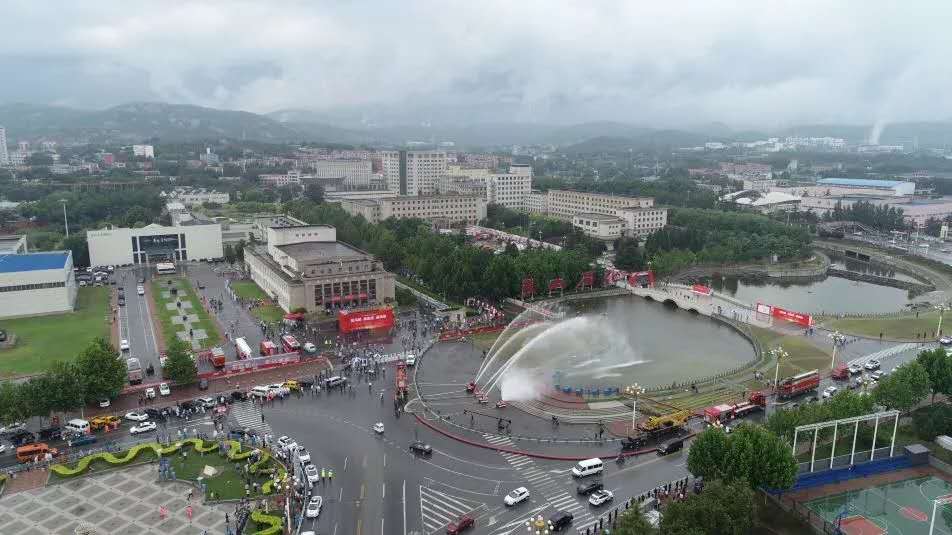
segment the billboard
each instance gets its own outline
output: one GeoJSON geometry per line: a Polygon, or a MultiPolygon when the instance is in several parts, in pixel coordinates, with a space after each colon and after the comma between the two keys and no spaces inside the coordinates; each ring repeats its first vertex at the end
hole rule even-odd
{"type": "Polygon", "coordinates": [[[142,236],[139,237],[140,250],[147,252],[152,251],[165,251],[179,249],[179,238],[177,234],[168,234],[166,235],[142,236]]]}
{"type": "Polygon", "coordinates": [[[813,326],[813,317],[809,314],[800,313],[787,310],[779,307],[757,303],[756,308],[757,313],[767,314],[773,317],[791,322],[806,327],[813,326]]]}
{"type": "Polygon", "coordinates": [[[394,325],[394,319],[393,310],[389,308],[357,311],[342,311],[338,312],[339,331],[345,334],[359,330],[370,330],[391,329],[394,325]]]}

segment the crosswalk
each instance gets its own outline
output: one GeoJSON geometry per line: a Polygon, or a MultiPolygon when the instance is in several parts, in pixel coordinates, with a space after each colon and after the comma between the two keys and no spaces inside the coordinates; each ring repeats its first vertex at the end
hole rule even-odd
{"type": "MultiPolygon", "coordinates": [[[[504,452],[499,452],[521,477],[525,479],[534,492],[540,494],[555,511],[567,511],[574,515],[573,525],[581,528],[589,525],[595,520],[585,504],[580,502],[575,495],[565,490],[564,486],[555,481],[549,473],[539,468],[531,457],[523,455],[504,452]]],[[[507,437],[484,434],[484,439],[494,446],[505,448],[511,448],[515,446],[511,439],[507,437]]]]}
{"type": "Polygon", "coordinates": [[[419,486],[421,514],[426,534],[442,533],[447,524],[456,520],[464,514],[470,514],[479,509],[484,508],[485,504],[438,491],[426,486],[419,486]]]}
{"type": "Polygon", "coordinates": [[[260,434],[274,434],[268,422],[263,421],[261,407],[251,401],[245,401],[232,404],[229,413],[229,422],[233,428],[249,428],[253,429],[260,434]]]}
{"type": "Polygon", "coordinates": [[[921,345],[917,343],[904,343],[881,350],[874,353],[853,359],[848,362],[849,365],[856,364],[861,365],[872,358],[881,361],[887,358],[903,353],[910,350],[918,348],[921,345]]]}

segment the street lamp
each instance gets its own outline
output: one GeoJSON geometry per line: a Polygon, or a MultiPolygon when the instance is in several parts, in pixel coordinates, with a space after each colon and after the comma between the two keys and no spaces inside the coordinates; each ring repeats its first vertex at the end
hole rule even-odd
{"type": "Polygon", "coordinates": [[[945,304],[940,304],[933,307],[938,311],[939,315],[938,323],[935,337],[938,338],[941,336],[941,330],[944,311],[950,308],[945,304]]]}
{"type": "Polygon", "coordinates": [[[835,331],[832,333],[828,334],[828,338],[830,339],[833,346],[832,358],[831,363],[831,369],[835,368],[836,353],[838,345],[842,343],[845,338],[839,331],[835,331]]]}
{"type": "Polygon", "coordinates": [[[789,357],[789,354],[781,346],[777,346],[769,351],[770,355],[776,360],[774,387],[776,388],[779,378],[779,366],[781,361],[789,357]]]}
{"type": "Polygon", "coordinates": [[[67,213],[66,209],[67,199],[60,199],[61,204],[62,202],[64,216],[65,236],[68,240],[69,236],[69,231],[67,213]]]}
{"type": "Polygon", "coordinates": [[[625,394],[633,398],[632,418],[631,427],[633,433],[635,429],[636,419],[636,409],[638,396],[645,393],[645,388],[636,383],[626,387],[625,390],[625,394]]]}

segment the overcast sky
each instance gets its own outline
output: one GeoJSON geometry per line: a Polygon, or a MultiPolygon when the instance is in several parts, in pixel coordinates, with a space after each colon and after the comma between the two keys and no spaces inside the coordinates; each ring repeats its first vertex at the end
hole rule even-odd
{"type": "Polygon", "coordinates": [[[374,122],[388,116],[460,123],[505,120],[564,123],[615,119],[648,126],[673,126],[721,121],[733,127],[772,127],[815,122],[871,123],[877,120],[944,119],[952,117],[952,30],[952,2],[923,0],[911,3],[892,1],[691,2],[625,1],[564,2],[520,0],[460,2],[386,1],[295,2],[261,1],[179,2],[6,0],[1,7],[0,103],[22,101],[99,108],[135,100],[158,100],[261,112],[292,108],[362,115],[374,122]]]}

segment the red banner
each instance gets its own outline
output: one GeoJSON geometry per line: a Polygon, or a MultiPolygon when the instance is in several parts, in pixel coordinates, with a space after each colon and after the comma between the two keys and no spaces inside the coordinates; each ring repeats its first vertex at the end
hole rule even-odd
{"type": "Polygon", "coordinates": [[[704,285],[698,284],[694,284],[692,287],[692,291],[697,294],[708,296],[712,295],[713,289],[704,285]]]}
{"type": "Polygon", "coordinates": [[[812,315],[790,311],[779,307],[757,303],[757,307],[756,309],[758,313],[768,314],[776,318],[785,320],[806,327],[813,325],[812,315]]]}
{"type": "Polygon", "coordinates": [[[394,326],[394,317],[392,309],[388,308],[358,311],[342,311],[338,313],[339,329],[341,333],[346,334],[358,330],[370,330],[389,329],[394,326]]]}

